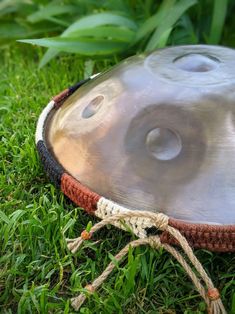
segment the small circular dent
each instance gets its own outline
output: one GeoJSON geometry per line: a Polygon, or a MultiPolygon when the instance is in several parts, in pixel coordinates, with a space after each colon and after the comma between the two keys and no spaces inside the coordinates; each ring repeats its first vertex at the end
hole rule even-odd
{"type": "Polygon", "coordinates": [[[182,148],[182,143],[180,137],[176,132],[171,130],[167,128],[155,128],[148,133],[146,139],[146,145],[148,150],[151,154],[153,156],[157,159],[160,160],[171,160],[178,156],[182,148]]]}
{"type": "Polygon", "coordinates": [[[196,53],[191,53],[175,58],[173,62],[179,69],[190,72],[208,72],[216,69],[218,66],[220,62],[217,58],[202,54],[196,53]]]}
{"type": "Polygon", "coordinates": [[[86,119],[87,119],[93,116],[98,112],[102,105],[104,98],[104,96],[100,95],[90,101],[90,102],[85,108],[82,113],[82,117],[86,119]]]}

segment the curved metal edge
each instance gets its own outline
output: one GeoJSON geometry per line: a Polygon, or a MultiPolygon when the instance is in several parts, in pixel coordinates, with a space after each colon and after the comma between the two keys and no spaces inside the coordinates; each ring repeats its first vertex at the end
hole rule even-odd
{"type": "MultiPolygon", "coordinates": [[[[101,197],[79,182],[69,174],[66,171],[55,159],[46,147],[44,139],[44,129],[47,118],[53,108],[57,108],[77,89],[90,79],[90,78],[67,89],[53,98],[43,110],[38,120],[35,137],[37,149],[45,170],[49,175],[50,178],[63,192],[67,196],[76,204],[84,208],[89,213],[95,213],[97,203],[101,197]]],[[[170,218],[169,221],[169,225],[179,230],[186,238],[192,247],[197,248],[201,248],[219,252],[231,252],[235,251],[235,225],[219,225],[197,224],[189,223],[170,218]]],[[[164,232],[161,236],[161,240],[166,243],[177,244],[177,243],[168,233],[164,232]]]]}

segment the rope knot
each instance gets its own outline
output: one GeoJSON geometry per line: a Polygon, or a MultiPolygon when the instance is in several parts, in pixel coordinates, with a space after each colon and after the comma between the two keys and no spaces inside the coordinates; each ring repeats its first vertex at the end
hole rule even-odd
{"type": "MultiPolygon", "coordinates": [[[[134,211],[123,208],[103,198],[101,198],[98,203],[98,209],[100,213],[99,217],[103,219],[92,227],[90,231],[85,230],[81,233],[80,238],[68,240],[70,250],[75,253],[83,242],[85,240],[89,240],[94,233],[108,224],[112,224],[120,226],[120,220],[124,220],[124,222],[132,228],[134,233],[140,238],[129,243],[115,256],[115,260],[119,262],[128,254],[130,246],[134,248],[143,245],[149,245],[155,249],[163,247],[181,264],[189,276],[200,294],[213,314],[226,314],[226,311],[221,301],[219,291],[214,287],[212,282],[203,268],[201,264],[193,252],[188,242],[178,229],[176,229],[168,224],[168,217],[161,213],[156,213],[145,211],[134,211]],[[186,256],[169,244],[161,243],[160,237],[157,235],[147,237],[146,228],[150,227],[155,227],[162,231],[166,231],[178,242],[186,256]],[[201,282],[199,276],[200,276],[208,290],[208,292],[201,282]],[[189,260],[190,264],[185,260],[185,256],[189,260]]],[[[77,297],[72,299],[72,306],[78,311],[88,295],[93,293],[101,285],[116,266],[117,265],[112,260],[100,276],[94,280],[93,284],[90,284],[85,287],[86,293],[82,293],[77,297]]]]}
{"type": "Polygon", "coordinates": [[[154,219],[154,225],[155,225],[157,229],[164,230],[166,229],[168,225],[168,221],[169,219],[167,215],[160,213],[158,213],[153,216],[155,216],[154,219]]]}
{"type": "Polygon", "coordinates": [[[220,298],[220,294],[217,288],[210,288],[207,293],[208,296],[211,301],[215,301],[219,299],[220,298]]]}
{"type": "Polygon", "coordinates": [[[151,247],[154,249],[158,249],[162,246],[161,241],[159,237],[160,236],[151,236],[147,238],[146,239],[151,247]]]}

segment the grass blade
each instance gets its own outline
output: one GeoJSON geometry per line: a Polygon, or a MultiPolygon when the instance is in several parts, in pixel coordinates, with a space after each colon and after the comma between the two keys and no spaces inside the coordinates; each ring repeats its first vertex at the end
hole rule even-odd
{"type": "Polygon", "coordinates": [[[146,22],[141,26],[137,32],[136,37],[136,41],[138,41],[150,33],[160,25],[171,8],[174,5],[175,1],[176,0],[165,0],[167,1],[163,1],[162,5],[161,5],[156,14],[155,14],[146,20],[146,22]]]}
{"type": "Polygon", "coordinates": [[[228,0],[215,0],[214,3],[213,15],[209,39],[208,40],[208,44],[218,44],[220,41],[226,16],[228,3],[228,0]]]}
{"type": "Polygon", "coordinates": [[[33,39],[23,40],[18,40],[21,42],[27,43],[35,45],[39,45],[45,47],[49,47],[61,51],[72,53],[76,53],[88,56],[97,55],[106,55],[110,54],[115,53],[122,50],[126,47],[126,43],[122,43],[118,41],[98,40],[91,39],[73,38],[52,37],[52,38],[33,39]]]}
{"type": "Polygon", "coordinates": [[[8,22],[4,22],[0,24],[0,38],[3,39],[15,39],[25,37],[29,37],[41,34],[48,31],[57,31],[61,29],[61,27],[54,25],[55,26],[50,26],[45,23],[45,25],[44,26],[40,25],[40,27],[26,27],[17,23],[11,22],[13,23],[8,22]]]}
{"type": "Polygon", "coordinates": [[[160,41],[163,37],[162,37],[164,33],[165,38],[164,40],[166,43],[170,34],[170,30],[172,30],[174,25],[179,19],[190,7],[196,3],[196,0],[181,0],[172,7],[171,8],[168,12],[164,19],[154,33],[147,44],[146,51],[150,51],[154,49],[159,47],[160,41]]]}
{"type": "Polygon", "coordinates": [[[76,6],[70,5],[61,5],[50,3],[49,4],[45,6],[39,10],[31,14],[27,17],[27,20],[32,23],[36,23],[40,21],[42,21],[51,17],[52,17],[63,14],[70,13],[74,13],[76,10],[76,6]]]}
{"type": "Polygon", "coordinates": [[[39,63],[39,69],[46,65],[49,62],[58,55],[59,51],[55,49],[51,48],[49,48],[45,53],[39,63]]]}
{"type": "Polygon", "coordinates": [[[158,48],[162,48],[166,46],[169,36],[173,28],[174,27],[172,27],[168,29],[163,32],[159,38],[158,43],[158,48]]]}
{"type": "Polygon", "coordinates": [[[9,218],[7,216],[4,212],[0,210],[0,220],[4,221],[6,224],[9,224],[10,222],[9,218]]]}
{"type": "Polygon", "coordinates": [[[69,26],[69,22],[53,17],[48,17],[44,19],[46,20],[56,24],[60,25],[64,27],[68,27],[69,26]]]}

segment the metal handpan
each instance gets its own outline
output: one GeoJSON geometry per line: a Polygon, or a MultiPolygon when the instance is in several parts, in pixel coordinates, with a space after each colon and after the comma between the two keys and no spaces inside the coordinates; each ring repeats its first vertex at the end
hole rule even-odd
{"type": "Polygon", "coordinates": [[[220,47],[198,45],[200,46],[181,46],[159,50],[147,55],[132,57],[86,83],[68,97],[60,107],[52,112],[46,123],[46,144],[50,152],[59,163],[70,175],[93,191],[130,209],[136,209],[156,212],[161,211],[169,216],[186,222],[231,225],[235,223],[235,53],[232,49],[220,47]]]}

